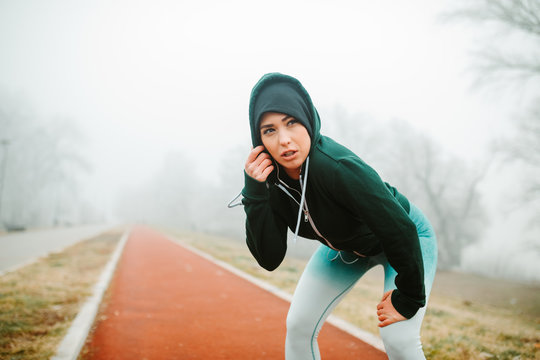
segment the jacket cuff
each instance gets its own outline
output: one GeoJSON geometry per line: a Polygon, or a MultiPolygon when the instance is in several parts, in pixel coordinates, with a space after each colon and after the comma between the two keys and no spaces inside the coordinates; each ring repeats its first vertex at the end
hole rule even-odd
{"type": "Polygon", "coordinates": [[[392,304],[397,311],[406,318],[409,319],[413,317],[421,307],[423,307],[425,304],[420,305],[419,303],[402,294],[398,289],[394,289],[391,296],[391,300],[392,304]]]}
{"type": "Polygon", "coordinates": [[[245,184],[242,193],[243,197],[247,199],[256,200],[266,200],[268,197],[268,190],[266,181],[262,182],[258,181],[251,177],[244,171],[245,184]]]}

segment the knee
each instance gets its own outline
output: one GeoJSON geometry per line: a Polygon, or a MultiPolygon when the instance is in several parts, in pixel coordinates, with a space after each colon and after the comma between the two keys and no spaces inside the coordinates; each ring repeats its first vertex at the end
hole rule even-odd
{"type": "Polygon", "coordinates": [[[418,358],[412,355],[422,353],[422,346],[419,333],[415,332],[410,329],[405,329],[401,326],[397,326],[401,323],[395,323],[397,324],[390,325],[380,330],[381,337],[383,341],[385,349],[391,359],[403,359],[418,358]]]}
{"type": "Polygon", "coordinates": [[[313,328],[310,324],[310,317],[300,311],[295,311],[295,309],[291,308],[287,316],[286,322],[287,332],[287,337],[311,337],[312,331],[313,333],[313,328]]]}

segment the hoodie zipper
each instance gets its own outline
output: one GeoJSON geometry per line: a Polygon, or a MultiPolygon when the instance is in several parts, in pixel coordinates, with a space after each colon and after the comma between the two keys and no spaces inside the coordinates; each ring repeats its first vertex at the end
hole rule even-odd
{"type": "MultiPolygon", "coordinates": [[[[334,250],[336,251],[340,251],[340,250],[336,248],[320,233],[316,227],[314,222],[309,212],[309,210],[307,204],[307,199],[304,199],[304,203],[305,207],[304,213],[306,217],[309,221],[311,225],[311,226],[318,236],[325,240],[328,246],[334,250]]],[[[365,257],[367,256],[356,251],[353,251],[354,254],[361,257],[365,257]]]]}
{"type": "MultiPolygon", "coordinates": [[[[309,222],[312,228],[318,236],[324,240],[329,247],[336,251],[340,251],[334,247],[319,231],[316,226],[310,214],[309,209],[307,205],[307,199],[304,198],[303,210],[304,216],[304,222],[309,222]]],[[[277,177],[280,183],[278,186],[281,189],[290,197],[300,206],[300,204],[289,191],[286,190],[285,187],[297,193],[301,196],[301,193],[297,190],[291,187],[281,180],[279,176],[279,170],[277,172],[277,177]]],[[[300,184],[302,186],[301,181],[300,184]]]]}
{"type": "MultiPolygon", "coordinates": [[[[310,214],[306,198],[304,198],[303,208],[304,218],[304,222],[309,222],[312,228],[318,236],[326,242],[327,246],[334,250],[339,252],[340,250],[334,247],[320,232],[317,228],[310,214]]],[[[281,180],[279,176],[279,167],[277,167],[277,177],[280,183],[276,185],[283,191],[291,198],[300,206],[300,202],[298,202],[286,188],[293,191],[297,192],[301,197],[301,192],[291,187],[281,180]]],[[[353,250],[353,253],[361,257],[365,257],[367,256],[353,250]]],[[[302,184],[300,181],[300,185],[302,188],[302,184]]]]}
{"type": "Polygon", "coordinates": [[[334,250],[339,251],[339,250],[334,247],[319,231],[315,225],[315,224],[309,212],[309,209],[307,203],[307,199],[304,199],[304,204],[305,208],[304,209],[305,219],[306,223],[308,220],[312,228],[315,232],[320,238],[324,239],[328,246],[334,250]]]}

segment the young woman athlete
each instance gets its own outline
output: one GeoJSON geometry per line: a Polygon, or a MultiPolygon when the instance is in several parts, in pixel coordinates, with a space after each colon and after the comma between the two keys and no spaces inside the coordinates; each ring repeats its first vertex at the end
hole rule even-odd
{"type": "Polygon", "coordinates": [[[381,264],[385,270],[384,293],[376,309],[381,335],[389,359],[424,359],[420,338],[420,329],[436,269],[437,255],[436,239],[432,227],[422,212],[392,186],[382,181],[376,172],[351,151],[331,139],[320,134],[320,119],[308,93],[296,78],[273,72],[262,77],[252,90],[249,108],[249,117],[253,147],[245,165],[245,185],[242,192],[246,215],[246,243],[260,266],[270,271],[278,267],[284,258],[287,247],[287,228],[305,238],[317,240],[322,243],[307,265],[296,288],[287,318],[286,359],[320,359],[317,336],[323,323],[333,309],[368,269],[381,264]]]}

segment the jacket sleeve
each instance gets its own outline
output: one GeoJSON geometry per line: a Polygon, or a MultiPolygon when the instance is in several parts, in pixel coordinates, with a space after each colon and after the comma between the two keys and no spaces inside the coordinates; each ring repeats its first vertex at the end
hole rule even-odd
{"type": "Polygon", "coordinates": [[[245,185],[242,191],[244,208],[246,215],[246,242],[250,251],[261,267],[271,271],[277,268],[284,259],[287,248],[287,224],[281,217],[272,210],[270,203],[270,192],[265,182],[260,182],[252,178],[244,172],[245,178],[245,185]]]}
{"type": "Polygon", "coordinates": [[[423,262],[419,239],[415,224],[410,219],[407,213],[375,171],[361,160],[357,158],[347,158],[340,161],[334,179],[333,189],[341,201],[354,215],[359,217],[381,241],[382,247],[390,264],[397,272],[395,283],[397,288],[392,294],[392,303],[398,312],[407,318],[411,318],[425,303],[424,274],[423,262]]]}

